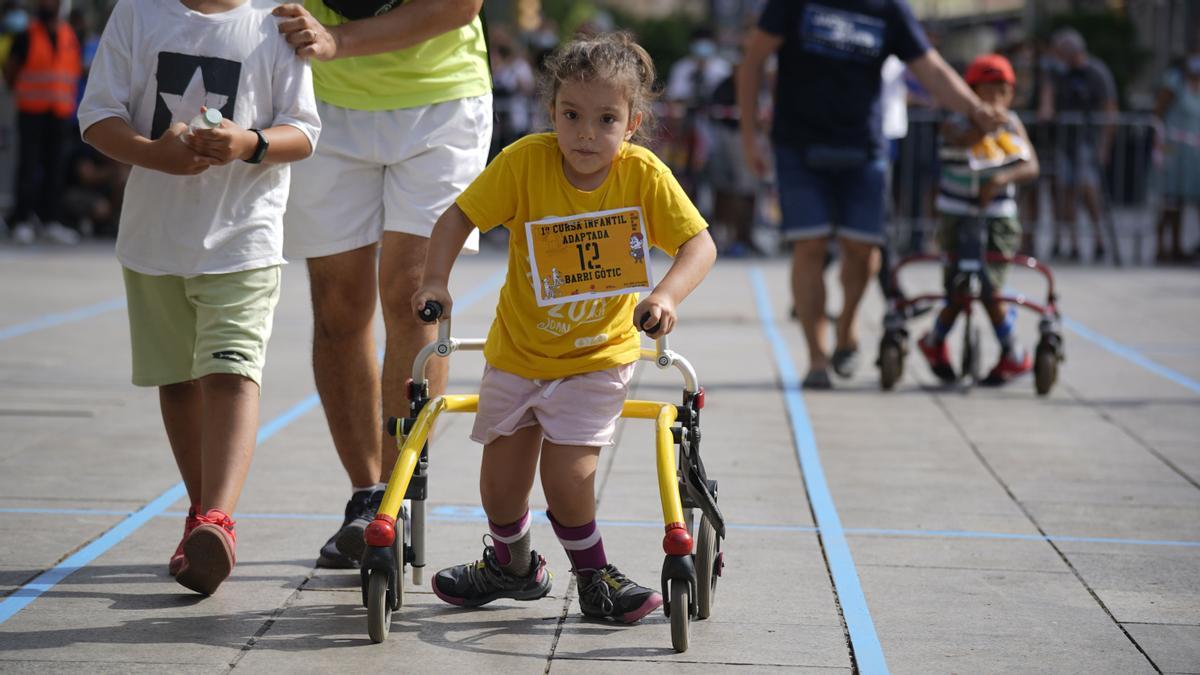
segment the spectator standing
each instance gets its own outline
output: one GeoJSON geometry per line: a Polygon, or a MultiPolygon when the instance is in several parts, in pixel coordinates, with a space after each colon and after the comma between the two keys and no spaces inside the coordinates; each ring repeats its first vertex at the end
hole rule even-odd
{"type": "Polygon", "coordinates": [[[1161,121],[1163,131],[1162,208],[1157,227],[1157,262],[1178,262],[1185,258],[1181,238],[1183,216],[1188,205],[1200,207],[1200,43],[1198,43],[1180,67],[1168,72],[1159,91],[1154,113],[1161,121]]]}
{"type": "Polygon", "coordinates": [[[910,8],[903,0],[827,0],[821,4],[791,0],[768,0],[739,70],[738,91],[743,149],[751,169],[762,176],[768,168],[752,124],[745,122],[757,119],[757,93],[765,60],[776,51],[780,58],[771,138],[783,216],[783,235],[793,242],[791,280],[796,309],[808,344],[810,370],[803,383],[807,388],[831,388],[828,366],[845,378],[853,374],[859,360],[855,313],[870,279],[879,270],[879,247],[883,242],[886,147],[881,121],[882,64],[891,53],[907,63],[918,80],[941,102],[987,132],[1004,122],[1007,116],[984,104],[929,44],[910,8]],[[836,345],[831,359],[828,344],[823,263],[829,238],[836,234],[839,238],[844,305],[836,326],[836,345]]]}
{"type": "Polygon", "coordinates": [[[1056,227],[1052,256],[1059,256],[1062,230],[1066,229],[1070,246],[1068,258],[1076,261],[1080,258],[1077,202],[1082,200],[1094,230],[1094,259],[1102,259],[1107,253],[1102,226],[1105,209],[1102,192],[1102,171],[1110,160],[1115,132],[1115,119],[1118,108],[1114,80],[1107,66],[1087,52],[1085,41],[1077,31],[1066,27],[1054,34],[1050,42],[1058,64],[1045,81],[1039,109],[1039,120],[1054,122],[1057,126],[1053,162],[1056,187],[1056,227]]]}
{"type": "Polygon", "coordinates": [[[3,69],[5,81],[14,93],[19,137],[12,236],[17,243],[30,244],[38,236],[34,218],[40,222],[43,236],[58,243],[73,244],[79,241],[79,233],[59,223],[59,206],[64,178],[67,136],[76,110],[78,85],[82,69],[79,43],[70,25],[61,19],[59,0],[37,0],[36,11],[25,32],[16,35],[3,69]]]}
{"type": "Polygon", "coordinates": [[[496,113],[490,155],[494,157],[500,150],[528,133],[531,127],[531,103],[535,95],[536,81],[528,57],[512,40],[510,36],[499,31],[493,31],[491,49],[493,92],[493,105],[496,113]]]}
{"type": "Polygon", "coordinates": [[[713,133],[708,120],[707,109],[718,86],[732,74],[732,64],[719,55],[714,35],[710,29],[701,27],[692,32],[689,45],[689,54],[672,65],[663,97],[672,108],[672,115],[682,114],[679,137],[684,146],[680,163],[681,182],[695,200],[701,202],[700,191],[708,189],[707,163],[709,152],[713,142],[713,133]]]}
{"type": "MultiPolygon", "coordinates": [[[[380,410],[402,418],[407,412],[405,385],[418,350],[436,338],[436,328],[420,323],[408,307],[423,272],[429,235],[436,220],[484,167],[492,133],[492,102],[486,50],[479,14],[483,0],[382,0],[371,2],[310,0],[278,6],[279,28],[298,54],[312,59],[314,86],[323,125],[322,142],[313,157],[295,165],[286,223],[285,254],[307,260],[314,316],[313,363],[316,384],[336,450],[352,486],[342,525],[319,551],[318,566],[344,568],[357,567],[364,545],[362,534],[377,508],[397,454],[394,441],[381,432],[380,410]],[[386,337],[383,372],[378,367],[373,329],[377,298],[382,306],[386,337]]],[[[445,389],[446,360],[434,359],[427,369],[434,397],[445,389]]],[[[468,239],[467,250],[478,250],[477,234],[468,239]]]]}

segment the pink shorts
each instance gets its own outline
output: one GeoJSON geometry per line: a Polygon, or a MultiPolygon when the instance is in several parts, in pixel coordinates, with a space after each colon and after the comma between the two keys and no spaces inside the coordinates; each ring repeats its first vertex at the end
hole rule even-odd
{"type": "Polygon", "coordinates": [[[486,445],[503,436],[508,436],[525,427],[540,425],[546,440],[560,445],[605,446],[612,444],[616,421],[620,416],[636,363],[631,363],[602,370],[585,373],[549,381],[528,379],[487,365],[480,385],[479,406],[471,436],[472,440],[486,445]]]}

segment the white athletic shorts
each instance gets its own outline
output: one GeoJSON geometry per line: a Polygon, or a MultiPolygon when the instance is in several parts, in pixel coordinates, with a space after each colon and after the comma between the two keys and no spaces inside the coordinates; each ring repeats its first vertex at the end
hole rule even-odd
{"type": "MultiPolygon", "coordinates": [[[[383,111],[352,110],[318,102],[323,134],[312,157],[292,164],[290,193],[285,216],[284,254],[291,259],[320,257],[345,252],[379,242],[385,230],[429,237],[436,221],[485,167],[492,130],[492,97],[487,95],[412,108],[383,111]]],[[[471,253],[478,250],[478,231],[474,231],[463,248],[471,253]]]]}

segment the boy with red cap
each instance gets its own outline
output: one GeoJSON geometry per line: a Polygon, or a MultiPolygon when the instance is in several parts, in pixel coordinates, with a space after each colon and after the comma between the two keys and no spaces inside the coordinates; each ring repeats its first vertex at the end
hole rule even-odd
{"type": "MultiPolygon", "coordinates": [[[[1015,255],[1021,242],[1022,229],[1017,216],[1015,184],[1036,179],[1039,171],[1038,161],[1024,127],[1015,115],[1010,115],[1008,124],[992,134],[985,134],[961,116],[951,117],[942,127],[942,172],[937,206],[943,218],[937,239],[943,252],[952,254],[957,251],[965,229],[980,227],[979,219],[983,218],[986,229],[986,251],[1008,257],[1015,255]]],[[[1001,358],[981,384],[1000,385],[1032,370],[1032,358],[1015,338],[1016,311],[998,300],[996,295],[1003,287],[1007,263],[990,262],[985,265],[986,279],[980,294],[1001,347],[1001,358]]],[[[945,383],[956,379],[945,340],[957,316],[966,306],[961,297],[963,280],[954,261],[948,261],[944,269],[947,303],[936,319],[933,327],[918,343],[934,374],[945,383]]],[[[1014,95],[1015,76],[1011,64],[1004,56],[987,54],[978,57],[969,65],[964,78],[982,101],[1006,113],[1014,95]]]]}

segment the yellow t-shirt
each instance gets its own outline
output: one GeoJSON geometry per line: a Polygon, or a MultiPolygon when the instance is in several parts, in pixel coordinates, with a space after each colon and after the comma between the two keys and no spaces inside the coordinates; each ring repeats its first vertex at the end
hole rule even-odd
{"type": "Polygon", "coordinates": [[[593,191],[577,190],[565,177],[555,133],[530,135],[508,146],[458,198],[457,204],[474,225],[485,232],[501,224],[510,230],[507,279],[500,293],[496,318],[490,329],[484,353],[486,360],[494,367],[531,379],[553,379],[634,362],[640,358],[640,337],[634,328],[632,312],[639,298],[633,293],[542,307],[538,306],[533,286],[525,224],[530,221],[629,207],[642,207],[649,243],[674,256],[680,246],[708,226],[669,170],[650,150],[626,142],[603,184],[593,191]]]}
{"type": "MultiPolygon", "coordinates": [[[[315,95],[320,100],[343,108],[371,111],[402,109],[485,95],[491,88],[486,49],[480,19],[476,17],[471,23],[402,50],[367,56],[312,62],[315,95]]],[[[304,7],[322,24],[332,26],[346,23],[346,19],[327,7],[322,0],[304,0],[304,7]]]]}

